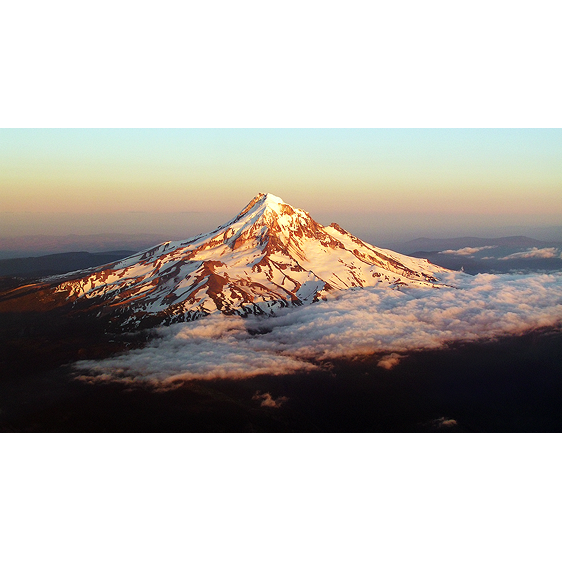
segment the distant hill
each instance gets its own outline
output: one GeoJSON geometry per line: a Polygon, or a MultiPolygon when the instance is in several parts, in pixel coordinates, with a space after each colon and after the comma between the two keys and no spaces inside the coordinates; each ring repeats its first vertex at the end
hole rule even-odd
{"type": "Polygon", "coordinates": [[[81,252],[70,252],[53,254],[37,257],[19,258],[0,260],[0,276],[15,276],[27,278],[32,278],[65,273],[77,270],[85,269],[110,263],[132,255],[135,251],[127,250],[118,250],[114,251],[99,253],[81,252]]]}
{"type": "Polygon", "coordinates": [[[127,234],[106,233],[93,235],[67,235],[63,236],[51,235],[30,235],[14,237],[0,237],[0,259],[5,259],[42,256],[71,252],[107,253],[116,251],[120,252],[124,248],[131,248],[135,252],[156,245],[167,237],[151,234],[137,234],[133,235],[127,234]]]}

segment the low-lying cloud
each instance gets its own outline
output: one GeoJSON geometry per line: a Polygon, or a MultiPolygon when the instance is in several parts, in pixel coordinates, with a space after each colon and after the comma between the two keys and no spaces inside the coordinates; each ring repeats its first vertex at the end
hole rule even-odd
{"type": "Polygon", "coordinates": [[[435,419],[424,425],[438,429],[446,428],[449,429],[454,427],[458,425],[458,421],[444,417],[440,417],[442,418],[435,419]]]}
{"type": "Polygon", "coordinates": [[[497,248],[497,246],[493,246],[473,247],[467,247],[456,250],[448,250],[440,251],[439,254],[451,255],[462,256],[470,256],[484,250],[497,248]]]}
{"type": "Polygon", "coordinates": [[[89,376],[111,377],[134,381],[171,382],[179,380],[246,377],[265,374],[276,375],[316,370],[325,361],[380,353],[379,367],[392,369],[404,354],[419,349],[437,348],[458,341],[472,341],[521,334],[538,328],[562,326],[562,274],[502,275],[483,274],[472,276],[450,271],[443,280],[451,287],[388,289],[373,288],[353,289],[332,293],[326,301],[287,310],[284,314],[269,318],[213,315],[194,322],[158,328],[158,337],[144,348],[101,361],[81,361],[75,365],[89,376]]]}
{"type": "Polygon", "coordinates": [[[560,249],[554,247],[550,248],[541,248],[541,249],[534,247],[527,250],[523,252],[518,252],[498,259],[503,260],[518,259],[541,258],[558,258],[562,257],[560,249]]]}
{"type": "Polygon", "coordinates": [[[383,357],[378,361],[377,366],[388,370],[392,369],[397,365],[398,365],[402,357],[400,354],[394,353],[389,354],[383,357]]]}
{"type": "Polygon", "coordinates": [[[260,393],[256,392],[253,397],[254,400],[261,400],[260,405],[261,407],[280,408],[288,399],[287,397],[281,396],[276,399],[274,399],[270,393],[258,394],[260,393]]]}

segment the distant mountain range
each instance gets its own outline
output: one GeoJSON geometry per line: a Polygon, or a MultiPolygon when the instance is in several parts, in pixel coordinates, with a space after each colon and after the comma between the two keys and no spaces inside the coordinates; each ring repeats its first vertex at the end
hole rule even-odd
{"type": "Polygon", "coordinates": [[[69,252],[53,254],[38,257],[18,258],[0,260],[0,276],[15,276],[27,278],[34,278],[67,273],[72,271],[84,269],[106,264],[117,259],[122,259],[134,253],[134,250],[118,250],[100,253],[80,252],[69,252]]]}
{"type": "Polygon", "coordinates": [[[406,242],[394,244],[394,248],[398,251],[408,254],[412,254],[416,252],[438,252],[448,250],[457,250],[468,247],[473,247],[495,246],[505,248],[527,248],[536,247],[540,248],[558,244],[559,246],[561,241],[555,242],[547,242],[523,236],[510,236],[506,237],[493,238],[471,237],[445,238],[429,238],[425,237],[419,238],[406,242]]]}
{"type": "Polygon", "coordinates": [[[92,235],[66,235],[62,236],[52,235],[30,235],[14,237],[6,237],[0,238],[0,259],[22,258],[73,252],[105,253],[130,249],[134,252],[161,242],[161,237],[151,234],[117,234],[107,233],[92,235]]]}
{"type": "Polygon", "coordinates": [[[433,263],[452,270],[463,271],[470,274],[489,273],[501,274],[508,273],[524,273],[558,271],[562,270],[562,242],[549,242],[523,236],[510,236],[494,238],[472,237],[465,237],[441,239],[433,238],[419,238],[408,242],[394,245],[400,250],[412,256],[426,259],[433,263]]]}

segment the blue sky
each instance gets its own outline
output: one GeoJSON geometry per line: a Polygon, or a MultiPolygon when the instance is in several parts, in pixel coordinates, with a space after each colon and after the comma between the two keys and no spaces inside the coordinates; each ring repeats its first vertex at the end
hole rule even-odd
{"type": "Polygon", "coordinates": [[[364,225],[370,216],[408,218],[408,224],[427,225],[428,221],[448,221],[492,227],[499,224],[530,225],[561,224],[562,208],[562,129],[3,129],[0,133],[0,212],[16,214],[18,235],[26,232],[26,212],[30,233],[51,216],[51,229],[57,228],[57,213],[82,217],[73,228],[80,230],[80,223],[105,232],[121,213],[167,214],[211,211],[230,217],[258,192],[272,192],[294,206],[304,208],[314,216],[364,225]]]}

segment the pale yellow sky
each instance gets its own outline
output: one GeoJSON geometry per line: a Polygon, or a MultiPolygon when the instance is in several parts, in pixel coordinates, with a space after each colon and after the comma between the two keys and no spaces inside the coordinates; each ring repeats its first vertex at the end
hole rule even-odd
{"type": "MultiPolygon", "coordinates": [[[[51,221],[59,221],[60,228],[86,229],[86,225],[107,231],[119,221],[132,225],[136,222],[122,217],[127,213],[214,212],[227,217],[239,211],[257,192],[271,192],[316,216],[357,216],[358,222],[365,222],[365,216],[383,214],[406,216],[419,224],[454,216],[480,216],[487,225],[509,222],[560,223],[562,215],[562,131],[555,129],[527,130],[450,129],[202,129],[198,130],[86,129],[53,130],[7,129],[0,131],[0,213],[16,213],[11,224],[4,214],[3,236],[8,228],[22,232],[36,230],[37,218],[19,213],[52,213],[51,221]]],[[[142,222],[133,228],[162,229],[142,222]]]]}

